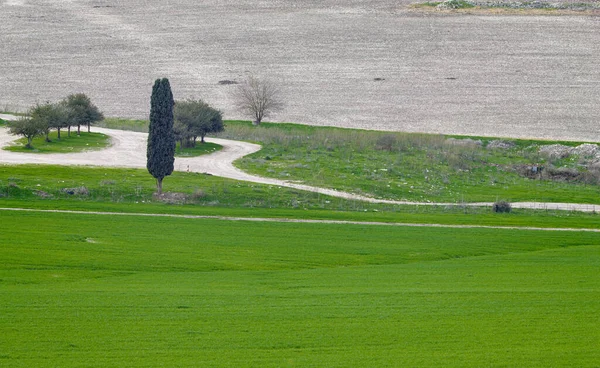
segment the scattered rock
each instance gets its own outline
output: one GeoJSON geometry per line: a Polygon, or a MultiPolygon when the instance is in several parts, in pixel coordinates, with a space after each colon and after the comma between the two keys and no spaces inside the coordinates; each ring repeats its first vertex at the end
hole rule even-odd
{"type": "Polygon", "coordinates": [[[579,145],[578,147],[574,148],[571,150],[571,154],[580,155],[578,156],[587,157],[598,157],[600,153],[600,149],[598,145],[586,143],[586,144],[579,145]]]}
{"type": "Polygon", "coordinates": [[[221,85],[225,85],[240,84],[236,81],[230,80],[222,80],[218,81],[218,84],[221,85]]]}
{"type": "Polygon", "coordinates": [[[187,202],[188,197],[185,193],[169,192],[163,192],[163,193],[159,195],[155,193],[153,196],[154,199],[165,203],[172,204],[183,204],[187,202]]]}
{"type": "Polygon", "coordinates": [[[375,80],[373,81],[382,81],[386,79],[384,78],[377,77],[373,79],[375,80]]]}
{"type": "Polygon", "coordinates": [[[550,158],[555,159],[560,159],[568,157],[570,155],[573,148],[566,146],[558,144],[553,144],[551,145],[547,145],[540,147],[539,152],[546,155],[550,158]]]}
{"type": "Polygon", "coordinates": [[[509,149],[514,147],[515,145],[513,142],[501,140],[495,140],[488,143],[487,148],[490,149],[509,149]]]}
{"type": "Polygon", "coordinates": [[[52,195],[44,191],[36,190],[38,191],[34,191],[34,192],[38,197],[43,198],[49,198],[53,197],[52,195]]]}
{"type": "Polygon", "coordinates": [[[436,8],[440,10],[451,10],[456,9],[471,8],[475,6],[474,4],[468,1],[462,0],[447,0],[437,5],[436,8]]]}
{"type": "Polygon", "coordinates": [[[473,147],[482,146],[483,144],[481,140],[475,140],[468,138],[465,139],[447,138],[444,143],[447,145],[458,146],[473,147]]]}

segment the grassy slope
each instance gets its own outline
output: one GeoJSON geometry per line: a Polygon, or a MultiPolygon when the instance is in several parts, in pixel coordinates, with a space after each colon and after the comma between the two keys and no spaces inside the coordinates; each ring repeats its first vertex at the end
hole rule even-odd
{"type": "MultiPolygon", "coordinates": [[[[536,153],[535,146],[557,143],[572,146],[578,142],[559,142],[504,139],[515,144],[514,148],[508,150],[448,145],[446,139],[451,138],[481,140],[485,146],[496,138],[484,137],[470,137],[369,131],[290,124],[263,123],[259,128],[246,121],[226,121],[226,129],[222,137],[256,142],[263,145],[263,150],[237,161],[237,166],[246,171],[264,176],[290,180],[299,180],[311,185],[327,187],[388,199],[442,202],[492,202],[498,200],[552,202],[600,203],[600,187],[596,184],[526,179],[515,172],[515,166],[539,164],[549,166],[579,168],[579,159],[553,160],[536,153]],[[394,141],[389,150],[377,149],[381,136],[394,136],[394,141]]],[[[108,119],[104,123],[109,127],[144,131],[148,122],[138,120],[108,119]]]]}
{"type": "Polygon", "coordinates": [[[596,228],[600,226],[597,214],[515,210],[510,214],[494,214],[487,208],[477,208],[379,205],[344,200],[292,189],[242,182],[201,174],[176,172],[165,180],[165,191],[185,193],[189,203],[168,205],[151,198],[156,186],[153,179],[145,170],[35,165],[0,165],[0,207],[17,207],[95,211],[162,213],[262,217],[278,217],[392,222],[555,227],[579,227],[596,228]],[[86,187],[90,195],[71,195],[64,191],[69,188],[77,188],[86,187]]]}
{"type": "Polygon", "coordinates": [[[80,136],[77,136],[76,132],[72,132],[69,138],[66,131],[61,131],[61,140],[57,139],[57,131],[52,131],[49,136],[52,142],[46,142],[44,136],[37,137],[32,140],[32,144],[33,148],[24,148],[27,143],[27,138],[16,139],[17,145],[6,146],[4,149],[15,152],[40,153],[69,153],[93,150],[99,150],[107,147],[110,143],[110,137],[102,133],[86,132],[82,131],[80,136]]]}
{"type": "MultiPolygon", "coordinates": [[[[244,170],[260,175],[283,179],[300,180],[306,183],[389,199],[440,202],[481,201],[492,202],[498,199],[517,201],[600,203],[600,186],[578,183],[526,179],[515,172],[515,166],[536,164],[577,167],[578,160],[555,161],[537,154],[534,145],[557,143],[572,145],[578,144],[573,142],[551,142],[524,140],[510,140],[515,146],[510,149],[489,149],[471,145],[449,145],[446,136],[436,135],[381,132],[287,124],[264,124],[259,127],[252,127],[249,123],[229,121],[224,137],[249,140],[263,144],[263,150],[237,161],[237,166],[244,170]],[[388,149],[378,149],[385,135],[393,141],[388,149]]],[[[474,137],[487,145],[493,138],[474,137]]]]}
{"type": "Polygon", "coordinates": [[[16,213],[0,212],[0,260],[0,310],[0,341],[2,365],[17,367],[46,366],[240,366],[359,366],[431,366],[594,367],[600,358],[597,347],[600,340],[598,329],[600,247],[597,234],[478,229],[428,229],[425,237],[423,229],[305,224],[278,224],[154,218],[116,218],[92,215],[16,213]]]}

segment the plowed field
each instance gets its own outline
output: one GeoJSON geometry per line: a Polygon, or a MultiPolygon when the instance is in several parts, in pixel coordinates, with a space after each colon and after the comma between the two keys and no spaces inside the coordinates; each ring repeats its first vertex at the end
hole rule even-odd
{"type": "Polygon", "coordinates": [[[287,107],[270,120],[374,129],[600,141],[600,67],[600,16],[502,15],[476,15],[408,10],[408,1],[256,1],[60,0],[0,0],[0,109],[22,110],[36,102],[53,101],[75,92],[86,92],[107,116],[146,117],[149,109],[149,97],[154,78],[169,76],[176,99],[200,96],[224,112],[227,119],[242,118],[234,109],[230,95],[233,85],[219,85],[222,80],[241,81],[248,73],[269,77],[281,84],[287,107]]]}

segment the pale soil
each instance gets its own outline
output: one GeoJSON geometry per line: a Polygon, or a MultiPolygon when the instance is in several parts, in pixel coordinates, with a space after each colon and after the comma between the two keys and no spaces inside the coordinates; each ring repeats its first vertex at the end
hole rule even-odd
{"type": "MultiPolygon", "coordinates": [[[[292,182],[256,176],[244,172],[238,169],[233,165],[233,161],[244,156],[260,150],[261,146],[245,142],[212,138],[207,138],[207,141],[222,145],[223,149],[212,154],[196,157],[175,159],[175,170],[204,173],[232,179],[299,189],[352,200],[359,200],[373,203],[454,206],[459,204],[453,203],[438,203],[397,201],[372,198],[325,188],[320,188],[292,182]]],[[[134,132],[99,128],[93,130],[110,136],[112,145],[105,150],[65,154],[41,154],[12,152],[0,149],[0,163],[13,164],[33,163],[38,164],[77,165],[142,168],[146,168],[146,157],[147,133],[134,132]]],[[[569,210],[589,212],[600,212],[600,205],[559,203],[520,202],[510,204],[515,208],[526,208],[556,210],[569,210]]],[[[10,143],[16,138],[8,134],[7,128],[0,128],[0,148],[10,143]]],[[[459,205],[472,206],[491,206],[493,203],[468,203],[459,205]]]]}
{"type": "MultiPolygon", "coordinates": [[[[600,229],[580,228],[552,228],[530,227],[504,226],[478,225],[462,225],[440,224],[406,223],[373,222],[359,221],[327,220],[303,219],[275,218],[245,217],[214,216],[194,215],[159,214],[137,213],[126,213],[110,212],[88,211],[58,210],[46,210],[19,208],[0,208],[0,211],[40,212],[47,213],[63,213],[90,214],[116,216],[168,217],[173,218],[202,219],[215,219],[227,221],[271,222],[288,223],[312,223],[335,224],[365,225],[370,226],[421,227],[456,228],[468,229],[473,228],[499,229],[518,230],[551,231],[588,232],[600,232],[600,229]]],[[[90,238],[87,242],[94,242],[90,238]]]]}
{"type": "Polygon", "coordinates": [[[87,93],[107,116],[147,118],[152,83],[157,77],[169,76],[176,99],[201,97],[223,111],[227,119],[242,118],[229,98],[234,85],[218,85],[219,80],[241,80],[249,73],[271,77],[282,85],[286,108],[271,120],[312,124],[388,130],[592,141],[600,141],[598,98],[600,91],[600,16],[476,15],[453,13],[420,13],[407,8],[410,0],[277,0],[273,1],[235,0],[127,0],[0,0],[0,86],[0,110],[24,110],[36,102],[55,101],[77,91],[87,93]]]}

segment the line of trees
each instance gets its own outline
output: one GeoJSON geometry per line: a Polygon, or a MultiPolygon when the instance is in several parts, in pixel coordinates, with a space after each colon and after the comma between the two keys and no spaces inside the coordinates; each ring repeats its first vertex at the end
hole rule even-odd
{"type": "Polygon", "coordinates": [[[82,125],[87,125],[89,133],[91,125],[104,119],[103,115],[95,105],[91,101],[89,97],[82,93],[69,95],[57,103],[53,103],[47,102],[43,104],[37,104],[29,109],[27,116],[21,117],[20,119],[8,123],[9,130],[11,134],[24,136],[28,141],[26,147],[31,149],[31,141],[37,136],[45,136],[45,141],[50,142],[49,134],[51,130],[57,129],[57,138],[61,140],[61,129],[67,129],[69,137],[71,132],[71,127],[77,126],[77,135],[80,135],[82,125]]]}

